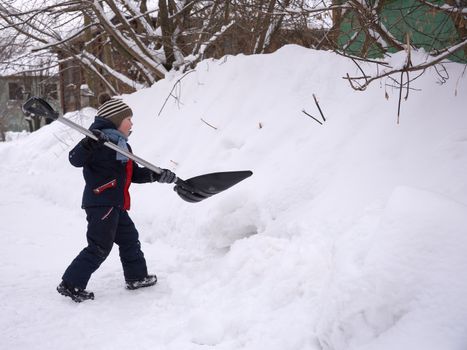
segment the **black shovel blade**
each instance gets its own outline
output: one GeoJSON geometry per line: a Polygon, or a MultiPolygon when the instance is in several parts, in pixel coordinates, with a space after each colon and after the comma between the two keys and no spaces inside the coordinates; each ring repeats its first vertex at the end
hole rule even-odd
{"type": "Polygon", "coordinates": [[[191,203],[199,202],[231,187],[243,180],[251,176],[253,173],[249,171],[243,171],[221,172],[202,175],[185,180],[177,179],[174,189],[182,199],[188,202],[193,202],[191,203]]]}
{"type": "Polygon", "coordinates": [[[28,116],[28,115],[32,115],[46,118],[50,120],[55,120],[58,118],[59,114],[52,108],[48,102],[41,98],[37,97],[31,97],[22,105],[22,109],[24,114],[28,116]]]}

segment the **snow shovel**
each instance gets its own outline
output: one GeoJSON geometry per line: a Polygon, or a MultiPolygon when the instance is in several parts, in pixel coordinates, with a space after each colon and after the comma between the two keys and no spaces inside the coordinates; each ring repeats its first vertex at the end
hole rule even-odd
{"type": "MultiPolygon", "coordinates": [[[[231,187],[252,175],[252,171],[240,171],[222,172],[206,174],[184,180],[177,177],[175,183],[174,189],[181,198],[188,202],[194,203],[199,202],[231,187]]],[[[44,99],[36,97],[31,97],[23,104],[22,109],[26,116],[33,115],[60,122],[78,131],[88,137],[94,140],[98,140],[96,136],[89,130],[60,115],[44,99]]],[[[158,174],[161,174],[162,169],[129,152],[110,142],[105,142],[104,146],[110,148],[158,174]]]]}

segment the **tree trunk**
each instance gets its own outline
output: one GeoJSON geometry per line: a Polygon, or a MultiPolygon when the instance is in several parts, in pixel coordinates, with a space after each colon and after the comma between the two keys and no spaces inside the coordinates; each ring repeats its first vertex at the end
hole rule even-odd
{"type": "Polygon", "coordinates": [[[265,44],[265,40],[271,25],[272,16],[276,2],[276,0],[270,0],[269,3],[268,7],[267,12],[262,20],[259,24],[259,28],[260,32],[256,44],[255,52],[254,53],[258,54],[263,53],[265,44]]]}
{"type": "MultiPolygon", "coordinates": [[[[89,98],[89,102],[90,106],[95,107],[97,107],[97,95],[99,92],[98,84],[98,80],[89,70],[85,69],[84,70],[84,75],[85,81],[89,88],[94,94],[94,96],[90,96],[89,98]]],[[[87,28],[89,29],[86,29],[84,37],[86,42],[90,42],[91,41],[93,37],[91,28],[87,28]]],[[[87,14],[84,14],[84,26],[88,26],[91,22],[91,20],[87,14]]]]}
{"type": "Polygon", "coordinates": [[[175,60],[171,39],[172,39],[172,31],[173,31],[171,23],[169,16],[167,2],[166,0],[159,0],[159,22],[161,27],[162,33],[162,39],[166,61],[165,64],[166,69],[169,70],[171,69],[175,60]]]}

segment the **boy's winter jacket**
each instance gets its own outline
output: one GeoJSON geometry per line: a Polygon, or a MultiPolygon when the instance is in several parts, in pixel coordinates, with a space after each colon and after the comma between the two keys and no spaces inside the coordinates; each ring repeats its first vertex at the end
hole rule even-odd
{"type": "MultiPolygon", "coordinates": [[[[117,159],[117,153],[109,148],[102,145],[95,147],[90,147],[89,139],[85,138],[72,149],[69,154],[69,160],[72,165],[76,167],[83,167],[83,174],[85,181],[85,185],[82,202],[82,207],[85,208],[103,206],[111,206],[129,210],[130,206],[130,198],[128,190],[131,182],[140,183],[153,182],[157,180],[158,175],[153,172],[149,169],[140,167],[130,159],[125,161],[117,159]]],[[[110,121],[100,117],[96,117],[94,123],[90,126],[90,130],[96,129],[100,130],[109,129],[116,129],[114,124],[110,121]]],[[[131,152],[129,144],[127,149],[131,152]]]]}

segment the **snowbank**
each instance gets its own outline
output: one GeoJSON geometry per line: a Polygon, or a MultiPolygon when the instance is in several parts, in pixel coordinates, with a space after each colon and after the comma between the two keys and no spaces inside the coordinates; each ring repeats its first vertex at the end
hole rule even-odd
{"type": "MultiPolygon", "coordinates": [[[[103,348],[218,349],[443,349],[462,350],[467,346],[467,309],[461,298],[467,291],[467,282],[461,277],[467,266],[467,179],[467,157],[466,82],[459,64],[448,65],[451,78],[445,85],[436,84],[435,75],[429,72],[411,85],[423,92],[412,91],[408,100],[402,103],[401,124],[396,123],[398,91],[374,85],[363,94],[352,91],[342,77],[357,70],[342,57],[289,45],[272,55],[228,57],[218,61],[206,60],[187,76],[175,75],[125,98],[134,111],[134,132],[130,140],[135,153],[159,166],[170,168],[183,179],[209,172],[250,169],[255,175],[227,191],[198,204],[185,203],[167,185],[132,185],[132,216],[138,227],[148,264],[161,280],[156,288],[135,293],[124,291],[117,253],[113,253],[88,284],[97,296],[94,302],[73,305],[53,291],[65,267],[84,244],[85,217],[79,209],[83,181],[79,170],[68,165],[68,151],[82,136],[56,122],[22,139],[0,145],[2,193],[4,230],[0,247],[5,262],[1,268],[0,297],[8,302],[1,325],[8,348],[85,347],[103,348]],[[303,113],[302,109],[320,119],[312,94],[316,95],[327,120],[322,126],[303,113]],[[26,210],[29,220],[22,219],[26,210]]],[[[93,119],[92,109],[66,116],[87,127],[93,119]]]]}

